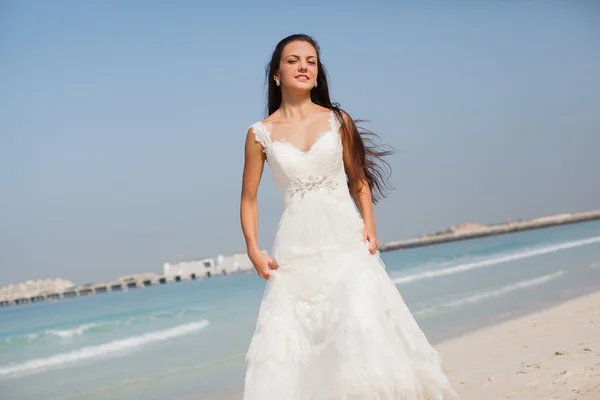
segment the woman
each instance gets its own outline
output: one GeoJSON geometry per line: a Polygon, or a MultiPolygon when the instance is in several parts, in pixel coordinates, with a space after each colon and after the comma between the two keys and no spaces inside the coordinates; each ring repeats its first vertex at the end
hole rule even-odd
{"type": "Polygon", "coordinates": [[[372,206],[387,185],[384,171],[378,163],[388,152],[376,150],[359,132],[353,120],[329,99],[327,79],[316,42],[307,35],[291,35],[277,45],[268,68],[268,117],[250,126],[246,139],[241,204],[241,222],[249,256],[259,276],[268,280],[260,310],[255,332],[248,350],[244,400],[422,400],[445,399],[454,394],[441,368],[439,355],[427,341],[386,272],[377,250],[378,243],[372,206]],[[258,221],[257,192],[265,161],[268,162],[283,201],[284,207],[270,257],[260,252],[257,240],[258,221]]]}

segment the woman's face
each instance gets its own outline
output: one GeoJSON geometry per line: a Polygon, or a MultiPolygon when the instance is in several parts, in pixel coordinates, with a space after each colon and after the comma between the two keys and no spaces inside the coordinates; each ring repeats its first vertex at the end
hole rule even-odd
{"type": "Polygon", "coordinates": [[[310,43],[303,41],[295,41],[286,45],[283,50],[278,70],[274,77],[275,80],[280,82],[282,88],[290,89],[311,90],[314,86],[317,78],[318,72],[317,54],[316,50],[310,43]]]}

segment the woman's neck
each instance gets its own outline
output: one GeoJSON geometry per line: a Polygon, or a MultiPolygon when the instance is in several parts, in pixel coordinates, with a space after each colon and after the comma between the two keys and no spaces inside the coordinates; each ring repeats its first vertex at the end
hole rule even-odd
{"type": "Polygon", "coordinates": [[[287,92],[282,98],[281,104],[279,108],[282,117],[287,120],[300,120],[304,118],[309,114],[314,113],[315,105],[311,99],[310,94],[302,93],[297,94],[287,92]]]}

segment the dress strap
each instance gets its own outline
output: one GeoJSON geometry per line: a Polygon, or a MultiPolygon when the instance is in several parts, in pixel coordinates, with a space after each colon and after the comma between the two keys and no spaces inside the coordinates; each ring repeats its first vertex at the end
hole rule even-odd
{"type": "Polygon", "coordinates": [[[339,130],[341,126],[341,122],[334,111],[330,110],[329,122],[329,126],[331,130],[337,133],[338,133],[339,130]]]}
{"type": "Polygon", "coordinates": [[[255,137],[256,142],[260,143],[265,150],[266,148],[271,141],[270,134],[268,130],[262,122],[263,121],[258,121],[251,126],[253,130],[255,137]]]}

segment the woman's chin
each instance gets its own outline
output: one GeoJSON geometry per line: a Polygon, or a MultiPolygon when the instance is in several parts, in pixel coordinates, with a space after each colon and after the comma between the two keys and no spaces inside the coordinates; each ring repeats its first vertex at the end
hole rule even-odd
{"type": "Polygon", "coordinates": [[[295,82],[289,86],[287,87],[291,90],[297,92],[310,92],[310,91],[314,86],[314,84],[299,82],[295,82]]]}

